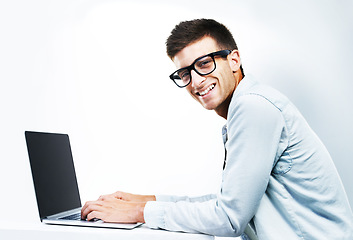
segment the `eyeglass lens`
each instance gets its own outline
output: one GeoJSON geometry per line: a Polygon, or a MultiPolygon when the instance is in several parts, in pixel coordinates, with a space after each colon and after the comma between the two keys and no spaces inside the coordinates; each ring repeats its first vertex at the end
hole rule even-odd
{"type": "Polygon", "coordinates": [[[191,79],[191,70],[193,69],[200,75],[206,75],[212,72],[215,68],[215,64],[214,59],[210,56],[206,56],[202,58],[197,60],[190,68],[185,68],[178,71],[174,73],[173,78],[179,86],[183,86],[188,85],[191,79]]]}

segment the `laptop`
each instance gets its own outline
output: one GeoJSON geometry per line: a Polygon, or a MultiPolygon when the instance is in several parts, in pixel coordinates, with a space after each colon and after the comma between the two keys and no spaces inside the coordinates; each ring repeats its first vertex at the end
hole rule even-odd
{"type": "Polygon", "coordinates": [[[25,134],[32,175],[37,202],[41,222],[49,224],[97,227],[111,228],[132,229],[143,223],[129,224],[107,223],[97,219],[93,221],[81,220],[81,202],[74,165],[69,138],[67,134],[26,131],[25,134]]]}

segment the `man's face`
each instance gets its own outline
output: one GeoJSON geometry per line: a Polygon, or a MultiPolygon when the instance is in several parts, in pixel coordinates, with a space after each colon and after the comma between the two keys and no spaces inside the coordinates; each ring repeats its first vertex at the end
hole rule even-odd
{"type": "MultiPolygon", "coordinates": [[[[240,59],[237,51],[233,51],[226,59],[219,56],[215,56],[216,68],[212,73],[205,76],[199,76],[193,69],[191,72],[191,83],[186,88],[190,95],[196,100],[205,108],[209,110],[214,110],[222,117],[226,118],[229,104],[233,93],[239,80],[239,74],[234,74],[240,72],[239,68],[240,66],[240,59]]],[[[210,37],[205,37],[200,40],[189,45],[174,56],[173,61],[178,69],[188,66],[194,62],[194,60],[201,56],[221,50],[214,39],[210,37]]]]}

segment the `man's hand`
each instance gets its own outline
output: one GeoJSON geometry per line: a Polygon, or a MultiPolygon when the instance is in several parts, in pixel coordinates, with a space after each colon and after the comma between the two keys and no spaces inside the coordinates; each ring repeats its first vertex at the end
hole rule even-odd
{"type": "Polygon", "coordinates": [[[128,223],[145,222],[143,213],[145,205],[147,201],[154,201],[156,200],[155,196],[151,195],[137,195],[128,193],[120,192],[114,192],[116,193],[101,196],[97,201],[89,201],[82,207],[81,212],[81,218],[84,219],[91,220],[95,218],[101,219],[105,222],[128,223]]]}
{"type": "Polygon", "coordinates": [[[117,192],[107,195],[103,195],[98,199],[100,200],[107,197],[112,197],[126,201],[133,202],[143,202],[152,201],[156,201],[156,197],[153,195],[139,195],[117,191],[117,192]]]}

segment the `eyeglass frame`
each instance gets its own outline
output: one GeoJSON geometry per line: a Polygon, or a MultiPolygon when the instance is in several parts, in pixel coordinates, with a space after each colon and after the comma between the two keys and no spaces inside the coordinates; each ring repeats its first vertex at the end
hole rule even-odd
{"type": "Polygon", "coordinates": [[[193,70],[198,74],[201,76],[204,76],[212,73],[216,68],[216,62],[214,58],[215,56],[219,56],[225,57],[229,55],[232,51],[227,49],[226,50],[222,50],[214,52],[201,56],[194,60],[194,62],[190,65],[186,67],[181,68],[173,72],[169,77],[179,88],[183,88],[187,86],[191,83],[192,78],[191,77],[191,71],[193,70]],[[196,63],[201,59],[206,57],[211,57],[213,61],[214,65],[214,66],[213,70],[209,72],[204,74],[199,72],[195,67],[195,63],[196,63]],[[178,84],[173,77],[177,72],[182,71],[182,70],[186,70],[188,71],[190,75],[190,79],[188,83],[186,85],[182,86],[178,85],[178,84]]]}

